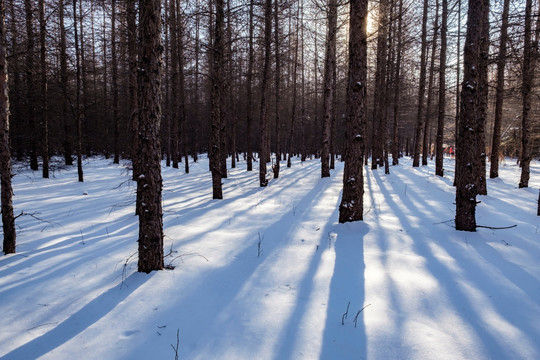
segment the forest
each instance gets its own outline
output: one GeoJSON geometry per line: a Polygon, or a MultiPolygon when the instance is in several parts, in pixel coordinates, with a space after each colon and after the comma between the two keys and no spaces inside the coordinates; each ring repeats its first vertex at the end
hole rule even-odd
{"type": "MultiPolygon", "coordinates": [[[[450,358],[535,358],[540,352],[533,340],[540,332],[525,314],[540,314],[536,298],[540,274],[535,262],[540,214],[540,134],[539,79],[540,2],[531,0],[259,0],[0,0],[0,162],[3,250],[1,270],[0,309],[14,322],[12,303],[19,297],[42,299],[38,306],[51,310],[43,316],[30,308],[16,331],[16,341],[0,352],[0,359],[78,357],[148,358],[153,350],[140,350],[141,337],[163,357],[188,358],[251,358],[253,350],[262,358],[444,358],[445,349],[452,349],[450,358]],[[95,341],[111,341],[93,356],[84,351],[95,343],[81,339],[128,315],[124,305],[136,310],[135,292],[148,301],[140,321],[128,320],[117,343],[100,334],[95,341]],[[75,290],[53,290],[67,300],[58,302],[32,288],[33,284],[51,291],[59,280],[75,290]],[[152,299],[152,294],[165,291],[169,283],[179,287],[171,294],[172,304],[152,299]],[[482,276],[497,268],[505,281],[482,283],[482,276]],[[479,309],[489,303],[494,307],[468,321],[469,307],[479,309]],[[436,331],[441,311],[451,320],[442,334],[436,331]],[[452,324],[478,340],[478,346],[455,334],[452,324]],[[188,307],[170,318],[165,314],[175,302],[188,307]],[[245,342],[219,334],[223,325],[233,334],[248,337],[245,342]],[[342,331],[347,324],[361,328],[360,338],[342,331]],[[390,321],[399,330],[395,335],[379,331],[390,321]],[[48,271],[47,262],[66,270],[66,275],[48,271]],[[522,305],[516,314],[505,308],[515,301],[522,305]],[[462,271],[480,271],[472,280],[462,276],[462,271]],[[388,273],[391,268],[410,274],[410,278],[388,273]],[[81,264],[61,261],[71,256],[80,258],[81,264]],[[86,277],[89,282],[70,280],[69,275],[86,277]],[[411,338],[417,330],[423,335],[421,343],[411,338]],[[81,266],[101,268],[93,275],[81,266]],[[409,285],[412,304],[404,305],[409,285]],[[189,303],[201,302],[192,314],[189,303]],[[148,324],[152,311],[158,320],[148,324]],[[388,342],[389,350],[375,350],[388,342]],[[379,280],[387,291],[375,288],[379,280]],[[199,316],[210,325],[197,324],[199,316]]],[[[9,329],[0,331],[0,345],[9,343],[9,329]]]]}

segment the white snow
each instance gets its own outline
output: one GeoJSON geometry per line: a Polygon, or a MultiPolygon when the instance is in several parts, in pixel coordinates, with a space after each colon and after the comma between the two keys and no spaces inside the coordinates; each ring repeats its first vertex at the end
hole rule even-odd
{"type": "Polygon", "coordinates": [[[320,179],[320,163],[315,160],[281,167],[280,178],[260,189],[257,172],[246,173],[244,161],[224,179],[224,200],[212,200],[211,176],[205,156],[197,163],[191,163],[190,174],[163,166],[164,187],[163,194],[166,263],[177,267],[149,274],[137,273],[138,226],[135,211],[135,184],[124,167],[98,158],[85,162],[85,183],[77,183],[76,167],[54,172],[54,178],[41,180],[39,171],[19,170],[13,180],[15,213],[29,213],[18,218],[17,254],[0,257],[0,359],[174,359],[177,330],[179,359],[540,359],[540,217],[536,216],[540,171],[540,163],[532,162],[530,189],[518,189],[519,169],[512,160],[501,165],[500,178],[488,181],[488,195],[478,197],[477,224],[495,227],[518,225],[505,231],[481,228],[475,233],[454,230],[453,160],[445,159],[445,178],[435,177],[433,165],[413,170],[408,159],[390,168],[391,175],[365,168],[364,222],[337,224],[344,165],[338,162],[330,178],[320,179]]]}

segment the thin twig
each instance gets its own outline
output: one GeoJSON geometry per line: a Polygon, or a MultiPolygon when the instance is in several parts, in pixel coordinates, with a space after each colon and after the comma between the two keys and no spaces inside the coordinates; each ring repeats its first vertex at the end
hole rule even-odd
{"type": "Polygon", "coordinates": [[[355,325],[355,329],[357,326],[357,322],[359,314],[367,307],[371,305],[372,304],[368,304],[363,307],[363,308],[358,311],[353,321],[355,325]]]}
{"type": "Polygon", "coordinates": [[[506,229],[508,229],[512,228],[517,227],[517,224],[514,224],[514,225],[502,227],[495,227],[479,225],[475,226],[478,228],[485,228],[495,230],[506,229]]]}

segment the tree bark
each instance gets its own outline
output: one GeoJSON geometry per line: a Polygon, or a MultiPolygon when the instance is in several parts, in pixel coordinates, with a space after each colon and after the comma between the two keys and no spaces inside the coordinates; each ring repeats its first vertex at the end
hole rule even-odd
{"type": "Polygon", "coordinates": [[[439,61],[439,91],[438,114],[437,128],[436,149],[436,157],[435,172],[437,176],[444,176],[443,162],[444,148],[443,150],[445,114],[446,104],[446,70],[447,38],[448,0],[442,0],[441,40],[441,45],[439,61]]]}
{"type": "Polygon", "coordinates": [[[250,0],[249,9],[249,43],[248,58],[247,87],[247,98],[246,121],[246,141],[247,163],[247,171],[252,171],[253,167],[252,131],[253,115],[253,99],[252,90],[254,58],[254,49],[253,45],[254,39],[254,0],[250,0]]]}
{"type": "Polygon", "coordinates": [[[27,93],[26,114],[29,127],[29,133],[30,145],[29,143],[30,167],[33,170],[38,170],[37,150],[37,144],[35,110],[36,99],[34,77],[34,42],[33,17],[32,0],[25,0],[24,3],[25,7],[26,21],[27,46],[26,47],[26,79],[27,93]]]}
{"type": "Polygon", "coordinates": [[[131,148],[132,174],[134,182],[136,181],[140,173],[140,165],[137,158],[138,144],[138,110],[137,87],[137,31],[136,16],[135,1],[127,1],[126,6],[128,41],[127,46],[128,50],[129,82],[128,80],[129,102],[130,115],[131,137],[132,141],[131,148]]]}
{"type": "Polygon", "coordinates": [[[0,0],[0,179],[1,185],[0,189],[2,222],[3,228],[3,250],[4,254],[16,253],[16,235],[15,220],[12,201],[13,193],[11,180],[12,172],[9,130],[9,115],[8,66],[6,56],[6,41],[5,11],[4,0],[0,0]]]}
{"type": "Polygon", "coordinates": [[[481,60],[482,45],[481,44],[484,33],[484,24],[485,14],[489,12],[488,0],[469,0],[467,28],[464,56],[464,75],[461,94],[459,122],[456,155],[456,211],[455,224],[457,230],[470,231],[476,231],[476,220],[475,216],[476,204],[476,197],[478,193],[477,170],[481,165],[478,153],[479,135],[477,131],[478,123],[481,119],[486,100],[482,86],[486,86],[481,79],[483,71],[482,67],[487,67],[487,63],[481,60]]]}
{"type": "Polygon", "coordinates": [[[326,56],[325,56],[323,101],[324,115],[322,137],[321,162],[321,178],[330,177],[330,166],[329,161],[331,137],[332,121],[334,111],[333,107],[334,103],[334,94],[336,59],[336,46],[337,24],[337,0],[327,0],[327,21],[326,56]]]}
{"type": "Polygon", "coordinates": [[[497,59],[497,81],[496,90],[495,115],[493,129],[490,172],[490,178],[498,178],[499,162],[499,158],[501,139],[501,130],[504,99],[505,74],[508,34],[508,26],[509,8],[510,0],[504,0],[500,34],[499,53],[497,59]]]}
{"type": "Polygon", "coordinates": [[[162,182],[160,161],[161,157],[160,140],[161,96],[161,74],[162,64],[161,23],[160,0],[140,0],[139,7],[139,70],[138,74],[139,128],[139,148],[138,155],[141,166],[141,173],[137,180],[137,191],[140,195],[141,209],[139,216],[139,231],[138,250],[139,254],[138,271],[148,273],[154,270],[160,270],[164,268],[162,206],[162,182]]]}
{"type": "Polygon", "coordinates": [[[281,96],[280,98],[281,86],[281,61],[279,47],[280,46],[279,37],[280,28],[279,21],[279,11],[278,0],[274,0],[274,34],[275,56],[275,159],[275,163],[273,166],[273,175],[274,179],[279,178],[281,154],[280,141],[280,104],[281,96]]]}
{"type": "Polygon", "coordinates": [[[118,85],[118,66],[117,55],[116,32],[116,0],[111,0],[111,42],[112,78],[113,112],[113,117],[114,135],[113,146],[114,156],[113,163],[119,164],[119,141],[120,129],[118,111],[119,94],[118,85]]]}
{"type": "Polygon", "coordinates": [[[538,33],[540,30],[540,18],[537,22],[536,37],[532,41],[532,0],[526,0],[525,23],[525,28],[524,51],[522,73],[522,104],[523,102],[522,113],[521,140],[521,175],[519,184],[519,188],[527,188],[530,176],[530,163],[531,159],[530,142],[531,123],[530,116],[531,107],[532,89],[534,82],[536,59],[538,52],[538,33]]]}
{"type": "Polygon", "coordinates": [[[363,220],[363,162],[365,119],[366,113],[365,105],[366,101],[367,55],[367,31],[368,4],[367,0],[350,0],[349,49],[349,71],[347,89],[347,122],[345,158],[342,199],[339,208],[339,223],[363,220]]]}
{"type": "Polygon", "coordinates": [[[399,0],[398,26],[397,31],[398,41],[396,53],[396,59],[394,93],[394,115],[392,143],[392,165],[399,165],[399,142],[398,138],[399,122],[400,100],[401,78],[401,63],[402,57],[403,37],[402,33],[403,21],[403,0],[399,0]]]}
{"type": "Polygon", "coordinates": [[[77,16],[77,0],[73,0],[73,7],[74,29],[74,36],[76,59],[76,90],[75,113],[75,119],[77,131],[77,159],[78,179],[79,183],[84,181],[83,175],[82,160],[82,114],[80,105],[81,85],[81,66],[80,62],[79,41],[78,35],[77,16]]]}
{"type": "Polygon", "coordinates": [[[65,165],[72,165],[73,163],[72,155],[73,151],[72,146],[73,139],[72,138],[71,127],[68,120],[68,95],[67,90],[68,84],[67,61],[67,55],[66,32],[64,20],[64,0],[59,0],[59,15],[60,37],[60,86],[62,90],[62,95],[61,99],[62,105],[62,111],[61,116],[64,129],[64,140],[63,144],[64,150],[64,159],[65,165]]]}
{"type": "Polygon", "coordinates": [[[425,90],[426,74],[426,66],[427,58],[426,60],[427,40],[427,22],[428,0],[424,0],[422,23],[421,44],[421,61],[419,85],[417,113],[417,119],[415,133],[413,156],[413,167],[418,167],[420,164],[420,150],[423,126],[423,119],[425,90]]]}
{"type": "Polygon", "coordinates": [[[40,43],[41,87],[41,103],[40,107],[42,143],[42,158],[43,162],[42,167],[42,174],[43,178],[49,178],[49,140],[48,117],[48,97],[47,90],[48,92],[47,75],[47,63],[46,54],[47,50],[46,45],[46,31],[45,8],[45,4],[44,0],[39,0],[39,14],[40,36],[40,43]]]}
{"type": "Polygon", "coordinates": [[[259,178],[260,186],[263,187],[267,186],[268,182],[266,178],[267,166],[266,162],[269,156],[268,145],[268,131],[267,127],[268,119],[268,107],[267,102],[268,82],[270,74],[271,37],[272,25],[272,0],[265,0],[264,17],[265,24],[264,31],[264,61],[261,84],[260,126],[260,141],[259,178]]]}

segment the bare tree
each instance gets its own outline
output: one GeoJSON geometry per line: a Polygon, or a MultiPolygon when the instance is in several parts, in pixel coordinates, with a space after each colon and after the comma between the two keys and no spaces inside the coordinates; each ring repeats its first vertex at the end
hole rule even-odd
{"type": "Polygon", "coordinates": [[[413,157],[413,167],[418,167],[420,164],[420,150],[423,126],[424,99],[425,95],[426,69],[427,34],[427,22],[428,4],[428,0],[424,0],[422,22],[421,45],[421,63],[419,84],[418,97],[418,101],[417,120],[416,124],[413,157]]]}
{"type": "Polygon", "coordinates": [[[260,123],[260,135],[259,178],[260,186],[263,187],[267,186],[268,182],[266,178],[267,167],[266,163],[269,156],[268,137],[268,106],[267,102],[268,82],[270,74],[270,67],[272,20],[272,0],[266,0],[264,10],[264,19],[265,23],[264,30],[264,62],[262,74],[261,87],[260,123]]]}
{"type": "Polygon", "coordinates": [[[326,50],[324,73],[323,106],[324,110],[324,114],[322,138],[321,163],[321,177],[330,177],[329,156],[330,152],[331,134],[332,120],[334,113],[335,78],[336,68],[336,46],[337,24],[337,0],[328,0],[327,5],[327,27],[326,50]]]}
{"type": "Polygon", "coordinates": [[[342,200],[339,207],[339,223],[363,220],[363,168],[364,136],[366,109],[367,47],[367,34],[368,0],[350,0],[349,48],[349,71],[347,89],[347,119],[346,142],[342,200]]]}
{"type": "Polygon", "coordinates": [[[37,152],[36,150],[37,144],[35,111],[36,95],[34,79],[34,41],[33,16],[33,10],[32,6],[33,2],[30,0],[25,0],[24,3],[25,7],[26,29],[27,38],[26,45],[26,79],[27,93],[26,114],[29,126],[30,136],[30,168],[33,170],[38,170],[37,152]]]}
{"type": "Polygon", "coordinates": [[[139,175],[139,162],[137,158],[138,144],[138,110],[137,87],[137,51],[136,47],[137,37],[136,11],[135,6],[135,1],[126,1],[127,31],[127,41],[129,69],[128,87],[129,95],[130,123],[132,135],[131,136],[132,141],[131,150],[132,171],[133,179],[136,181],[139,175]]]}
{"type": "Polygon", "coordinates": [[[481,59],[482,51],[482,38],[484,34],[484,21],[489,11],[489,0],[469,0],[467,28],[464,57],[464,76],[461,94],[459,123],[457,140],[456,165],[456,211],[455,224],[457,230],[470,231],[476,231],[476,220],[475,216],[476,204],[476,197],[478,193],[477,170],[481,165],[478,152],[479,134],[477,130],[479,121],[483,121],[483,110],[487,105],[487,98],[482,87],[488,85],[482,81],[482,72],[487,70],[487,63],[481,59]]]}
{"type": "Polygon", "coordinates": [[[119,98],[118,79],[118,66],[117,51],[116,28],[116,19],[117,15],[116,4],[116,0],[111,0],[111,52],[112,80],[113,110],[113,121],[114,131],[113,129],[114,137],[113,146],[114,156],[113,163],[118,164],[119,162],[119,143],[120,129],[118,109],[119,98]]]}
{"type": "Polygon", "coordinates": [[[246,121],[247,128],[246,129],[246,142],[247,164],[247,171],[252,171],[253,156],[252,143],[252,132],[253,114],[252,116],[253,108],[253,84],[254,50],[254,0],[250,0],[249,9],[249,38],[248,63],[247,82],[246,86],[247,88],[247,98],[246,121]]]}
{"type": "Polygon", "coordinates": [[[82,115],[80,103],[81,91],[81,64],[79,48],[78,28],[77,23],[77,0],[73,0],[72,4],[73,4],[74,33],[75,48],[76,58],[76,90],[75,113],[75,118],[77,130],[77,157],[78,179],[79,182],[83,182],[82,154],[82,115]]]}
{"type": "Polygon", "coordinates": [[[65,24],[64,19],[65,11],[64,0],[58,0],[59,4],[58,11],[59,15],[60,37],[60,84],[62,91],[61,101],[62,105],[61,116],[64,129],[64,160],[66,165],[72,165],[73,163],[72,155],[73,151],[73,142],[71,128],[68,118],[68,81],[67,58],[67,45],[65,24]]]}
{"type": "Polygon", "coordinates": [[[538,19],[535,39],[532,41],[532,0],[526,0],[525,15],[525,28],[524,49],[522,73],[522,94],[523,102],[521,135],[521,175],[519,184],[519,188],[527,188],[530,176],[530,165],[531,157],[530,142],[531,122],[530,117],[532,90],[535,73],[536,58],[538,55],[538,34],[540,31],[540,19],[538,19]]]}
{"type": "Polygon", "coordinates": [[[403,25],[403,0],[399,0],[398,15],[398,21],[397,34],[398,40],[396,52],[396,58],[394,86],[394,116],[392,142],[392,165],[398,165],[399,161],[399,145],[398,130],[399,126],[398,124],[400,105],[401,74],[401,66],[403,46],[403,37],[402,33],[403,25]]]}
{"type": "Polygon", "coordinates": [[[437,176],[444,176],[443,161],[444,148],[443,150],[444,132],[445,113],[446,105],[446,69],[447,37],[448,2],[447,0],[442,0],[441,40],[441,44],[439,62],[439,91],[438,114],[437,128],[436,147],[436,157],[435,172],[437,176]]]}
{"type": "Polygon", "coordinates": [[[281,155],[280,142],[280,122],[281,80],[281,55],[279,50],[280,46],[280,40],[279,7],[278,0],[274,0],[274,34],[275,56],[275,132],[275,152],[276,158],[275,163],[273,166],[273,176],[276,180],[279,176],[281,155]]]}
{"type": "Polygon", "coordinates": [[[164,268],[163,255],[162,188],[161,166],[160,165],[161,153],[159,136],[160,132],[161,108],[161,71],[162,67],[161,20],[161,0],[139,0],[139,69],[138,75],[139,123],[139,149],[137,154],[141,164],[140,173],[137,180],[137,192],[140,196],[141,208],[139,215],[139,231],[138,250],[139,254],[138,271],[148,273],[154,270],[160,270],[164,268]]]}
{"type": "Polygon", "coordinates": [[[46,42],[46,29],[45,8],[45,4],[44,0],[39,0],[39,14],[40,36],[40,51],[41,83],[40,85],[41,95],[40,113],[41,119],[40,118],[42,133],[42,161],[43,159],[42,170],[43,178],[49,178],[49,142],[48,119],[48,98],[47,91],[48,93],[47,74],[47,61],[46,57],[47,53],[46,42]]]}
{"type": "Polygon", "coordinates": [[[8,69],[6,57],[6,42],[5,11],[4,0],[0,0],[0,163],[1,201],[1,209],[3,229],[3,250],[4,254],[16,253],[16,236],[15,221],[12,201],[13,193],[11,181],[12,174],[9,129],[9,105],[8,82],[8,69]]]}

